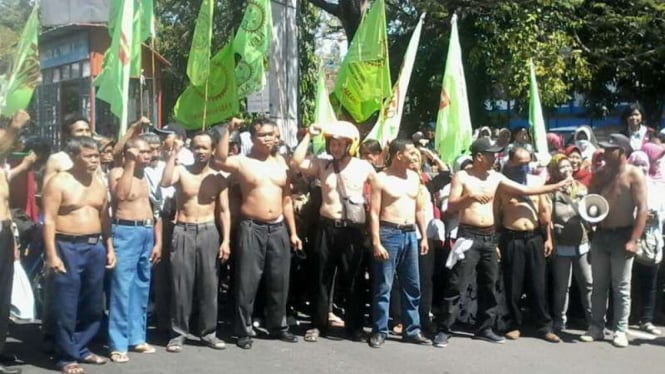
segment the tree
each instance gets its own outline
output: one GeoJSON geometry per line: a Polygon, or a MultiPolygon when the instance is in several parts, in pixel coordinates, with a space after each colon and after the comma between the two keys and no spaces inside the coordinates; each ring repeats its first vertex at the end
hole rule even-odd
{"type": "Polygon", "coordinates": [[[15,50],[15,46],[18,41],[19,37],[32,9],[33,2],[29,0],[5,0],[0,2],[0,74],[6,73],[9,68],[15,50]]]}
{"type": "Polygon", "coordinates": [[[316,32],[320,19],[318,9],[309,3],[304,1],[299,1],[297,10],[298,36],[298,48],[299,56],[298,60],[299,68],[298,94],[299,100],[299,124],[303,125],[312,124],[315,106],[314,104],[318,74],[319,60],[315,53],[316,41],[316,32]]]}

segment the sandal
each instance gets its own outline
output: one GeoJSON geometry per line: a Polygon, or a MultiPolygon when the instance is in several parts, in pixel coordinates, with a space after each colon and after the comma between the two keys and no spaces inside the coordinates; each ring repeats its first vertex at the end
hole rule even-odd
{"type": "Polygon", "coordinates": [[[125,363],[129,361],[129,358],[126,352],[122,352],[114,351],[115,352],[111,352],[110,358],[112,362],[117,363],[125,363]]]}
{"type": "Polygon", "coordinates": [[[320,335],[320,331],[316,328],[311,329],[307,330],[304,336],[304,340],[307,342],[317,342],[320,335]]]}
{"type": "Polygon", "coordinates": [[[166,351],[172,353],[179,353],[182,351],[183,347],[183,341],[177,338],[173,339],[168,343],[166,347],[166,351]]]}
{"type": "Polygon", "coordinates": [[[59,371],[63,374],[84,374],[85,370],[77,363],[75,362],[64,365],[59,371]]]}
{"type": "Polygon", "coordinates": [[[131,349],[132,351],[137,353],[148,354],[155,353],[156,349],[152,346],[147,343],[143,343],[135,346],[131,349]]]}
{"type": "Polygon", "coordinates": [[[329,323],[330,325],[334,327],[338,327],[342,328],[345,327],[345,324],[343,319],[336,315],[332,312],[330,312],[328,317],[329,323]]]}
{"type": "Polygon", "coordinates": [[[91,353],[85,357],[80,361],[83,363],[88,364],[99,365],[103,365],[107,363],[108,359],[105,358],[100,356],[93,353],[91,353]]]}

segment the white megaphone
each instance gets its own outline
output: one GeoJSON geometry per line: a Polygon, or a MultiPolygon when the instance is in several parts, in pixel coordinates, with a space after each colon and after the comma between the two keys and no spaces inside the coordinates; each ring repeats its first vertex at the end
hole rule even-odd
{"type": "Polygon", "coordinates": [[[605,219],[609,212],[609,205],[607,201],[603,196],[596,194],[588,194],[581,199],[578,204],[578,211],[581,218],[590,223],[598,223],[605,219]]]}

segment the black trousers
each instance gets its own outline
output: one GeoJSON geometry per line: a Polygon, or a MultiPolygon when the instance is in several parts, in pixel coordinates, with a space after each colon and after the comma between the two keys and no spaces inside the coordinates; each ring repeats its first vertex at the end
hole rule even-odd
{"type": "Polygon", "coordinates": [[[235,321],[235,331],[238,337],[250,336],[252,332],[252,315],[257,292],[261,279],[265,273],[265,285],[266,297],[265,301],[266,319],[266,326],[270,334],[288,330],[285,317],[289,286],[291,255],[289,236],[288,231],[284,222],[272,224],[245,219],[239,223],[239,242],[238,251],[234,254],[236,263],[234,288],[236,304],[235,321]]]}
{"type": "Polygon", "coordinates": [[[544,239],[541,233],[537,231],[533,232],[515,231],[504,229],[501,234],[499,245],[502,255],[502,263],[506,301],[509,313],[507,326],[508,330],[518,329],[523,323],[523,316],[520,307],[520,301],[525,287],[531,311],[534,315],[538,330],[542,334],[551,332],[552,324],[552,319],[548,309],[546,283],[547,276],[544,249],[544,239]]]}
{"type": "Polygon", "coordinates": [[[11,228],[11,221],[2,221],[0,224],[0,353],[3,351],[8,330],[12,288],[14,269],[14,237],[11,228]]]}
{"type": "Polygon", "coordinates": [[[153,265],[152,278],[152,291],[154,295],[154,312],[157,328],[159,331],[169,331],[171,324],[170,312],[171,298],[171,281],[172,277],[171,272],[170,255],[172,250],[174,223],[170,220],[163,217],[162,224],[162,240],[163,246],[161,259],[158,263],[153,265]]]}
{"type": "Polygon", "coordinates": [[[466,292],[475,275],[477,280],[477,298],[478,304],[475,327],[478,332],[492,327],[495,321],[497,304],[496,290],[495,286],[498,275],[498,260],[496,252],[497,239],[495,234],[483,233],[466,226],[459,226],[458,240],[464,238],[473,240],[473,244],[470,249],[465,252],[465,257],[454,266],[449,273],[448,282],[445,286],[442,314],[438,324],[438,330],[449,333],[459,314],[462,293],[466,292]]]}
{"type": "Polygon", "coordinates": [[[363,243],[364,235],[362,229],[358,227],[335,227],[330,221],[321,220],[314,250],[313,260],[315,268],[314,275],[315,288],[313,306],[312,325],[325,333],[328,327],[328,315],[330,304],[331,289],[336,268],[337,270],[337,280],[341,283],[343,295],[345,296],[345,329],[350,332],[362,329],[363,325],[362,306],[362,291],[360,284],[364,247],[363,243]]]}
{"type": "Polygon", "coordinates": [[[189,332],[189,325],[193,301],[198,300],[198,333],[199,337],[215,336],[217,324],[218,273],[219,262],[218,258],[220,238],[215,222],[203,223],[177,223],[173,230],[172,246],[170,255],[172,291],[171,300],[171,327],[174,337],[185,338],[189,332]]]}

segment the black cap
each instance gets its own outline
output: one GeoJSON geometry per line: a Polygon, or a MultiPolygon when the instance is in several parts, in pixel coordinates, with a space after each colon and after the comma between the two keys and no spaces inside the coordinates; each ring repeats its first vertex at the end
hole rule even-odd
{"type": "Polygon", "coordinates": [[[166,136],[172,134],[174,134],[184,139],[188,138],[187,137],[186,131],[181,125],[174,123],[170,123],[160,128],[155,128],[157,127],[152,128],[155,133],[166,136]]]}
{"type": "Polygon", "coordinates": [[[481,137],[476,140],[471,144],[470,149],[471,154],[474,155],[478,153],[496,153],[502,151],[504,148],[493,143],[490,138],[486,137],[481,137]]]}
{"type": "Polygon", "coordinates": [[[618,148],[623,149],[626,155],[630,154],[633,150],[629,138],[622,134],[618,133],[614,133],[609,135],[608,141],[599,142],[600,147],[607,149],[614,149],[618,148]]]}

